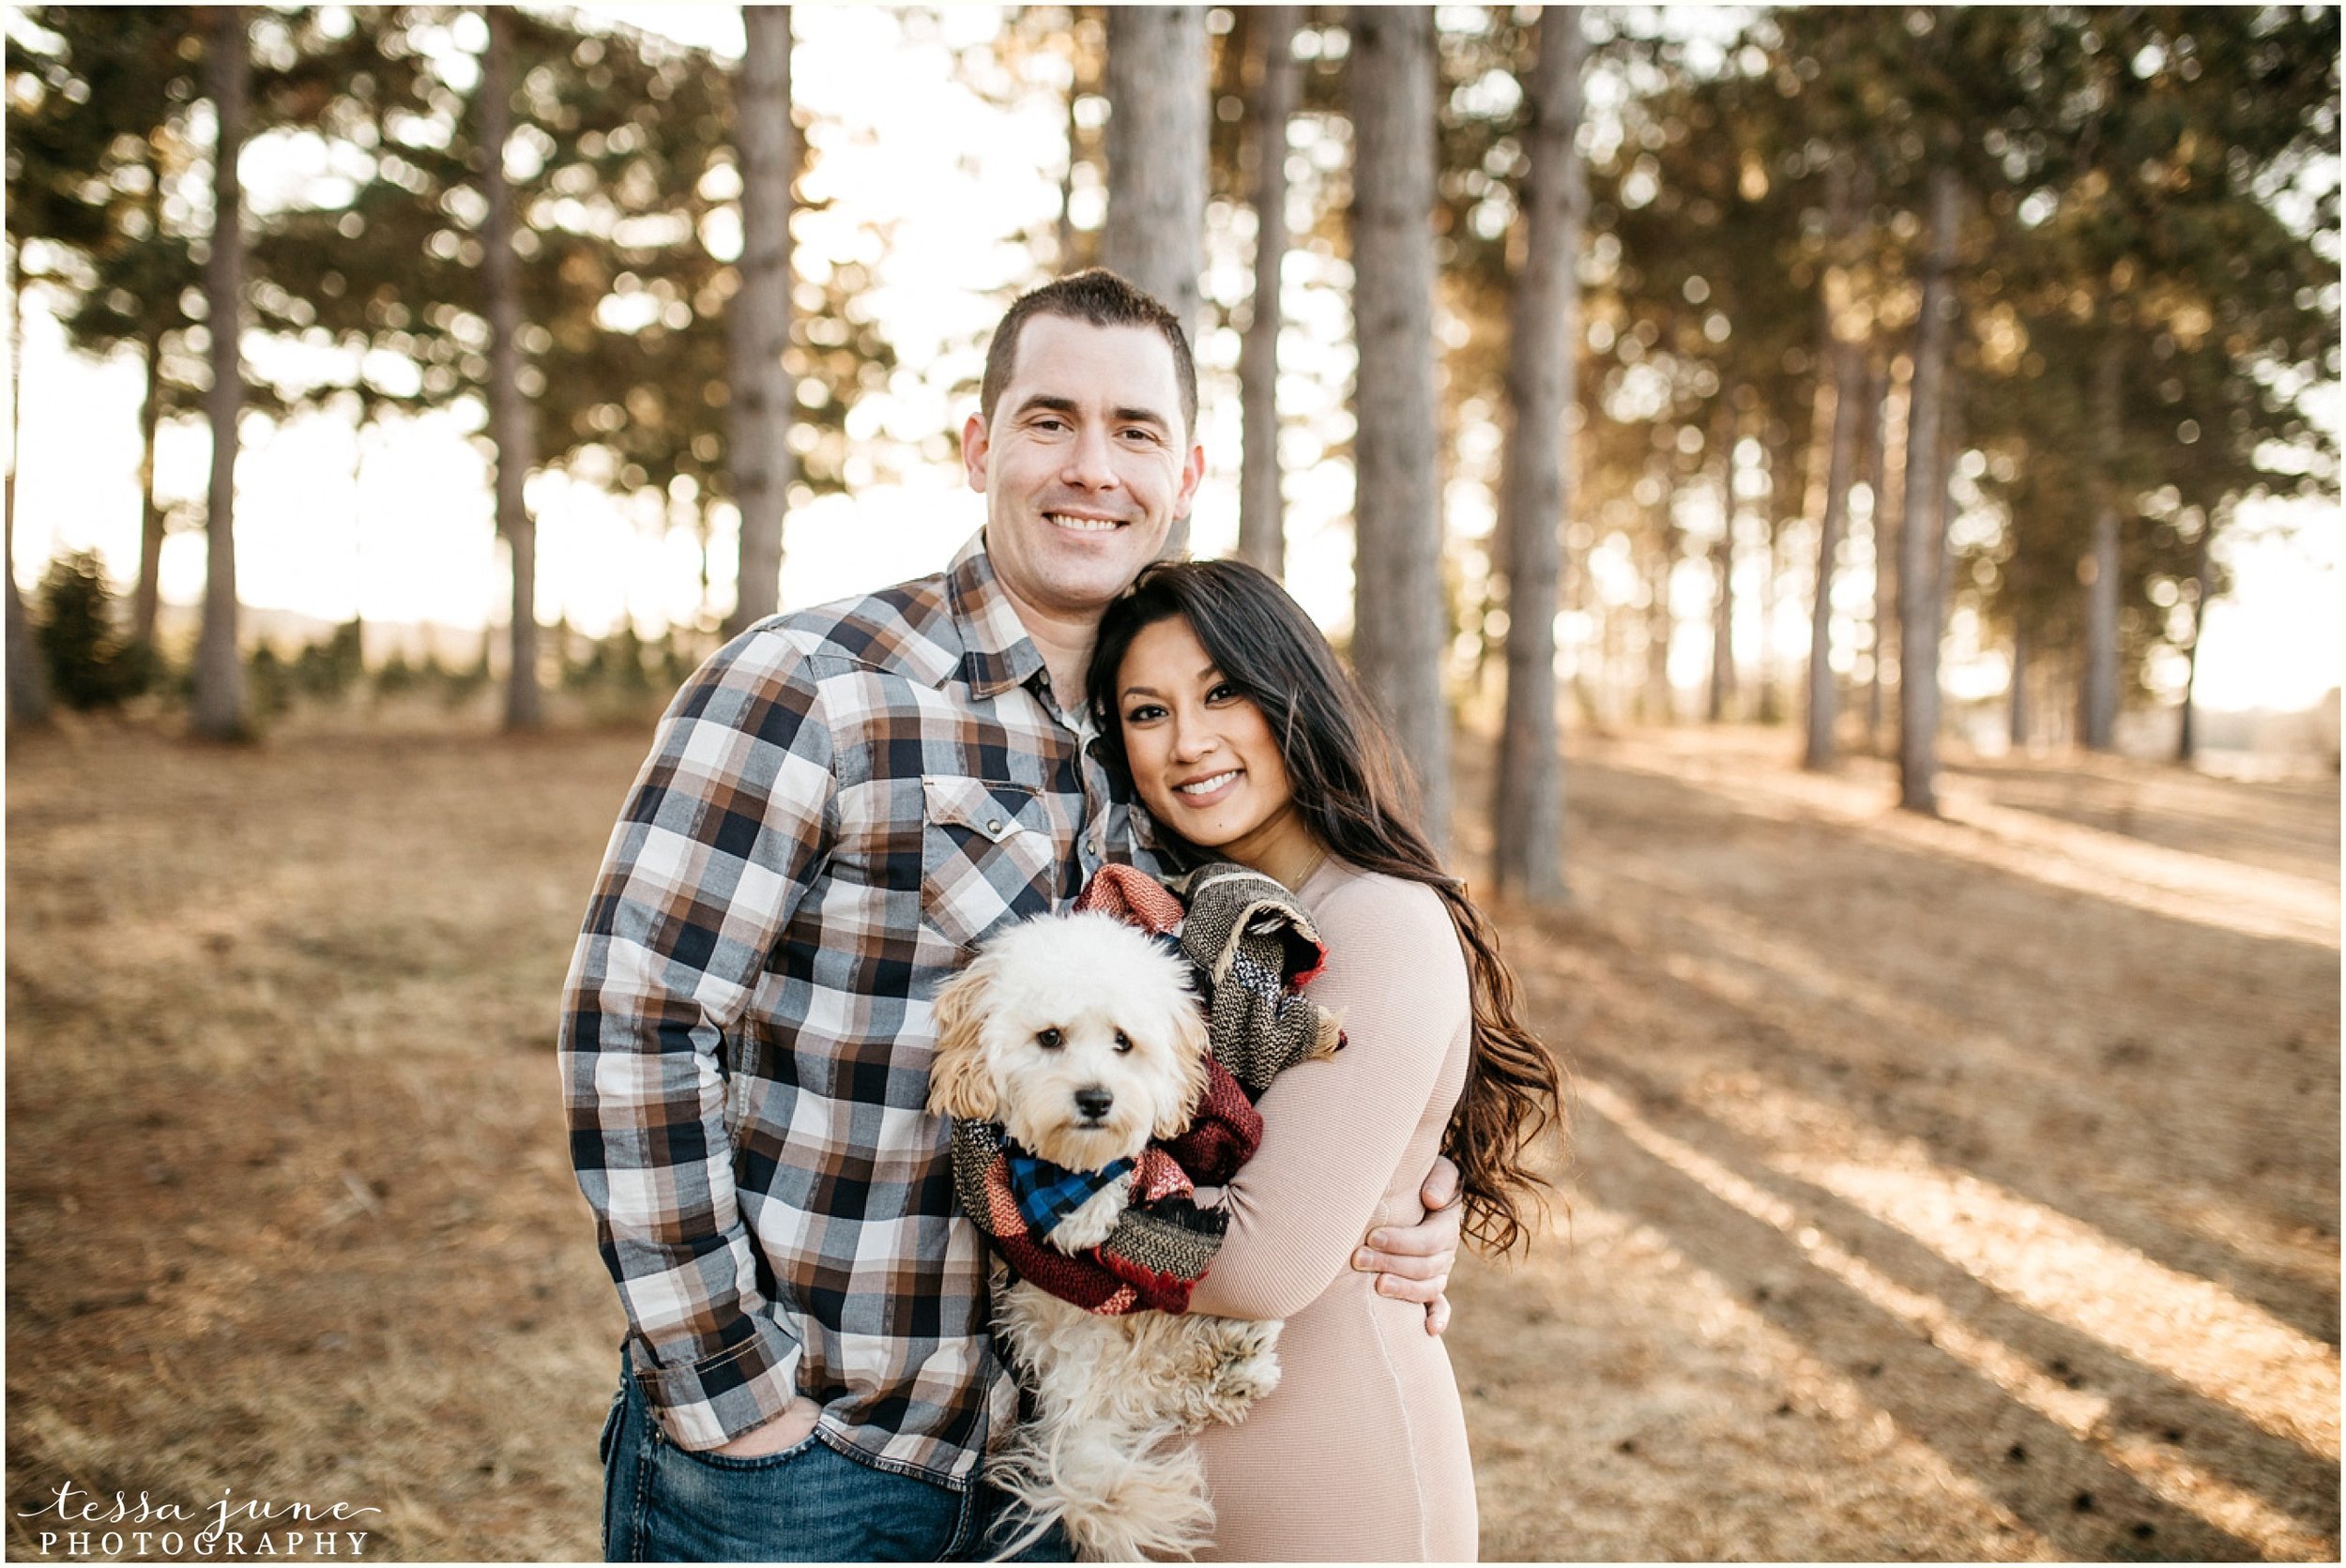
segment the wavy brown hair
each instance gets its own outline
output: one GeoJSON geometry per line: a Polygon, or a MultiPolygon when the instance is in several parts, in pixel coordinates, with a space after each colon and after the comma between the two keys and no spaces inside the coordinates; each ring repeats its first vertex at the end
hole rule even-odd
{"type": "MultiPolygon", "coordinates": [[[[1298,813],[1332,853],[1358,867],[1428,886],[1441,898],[1456,929],[1468,968],[1472,1016],[1469,1073],[1461,1102],[1445,1134],[1442,1150],[1461,1171],[1465,1233],[1485,1252],[1503,1253],[1528,1238],[1549,1182],[1528,1163],[1535,1142],[1551,1131],[1561,1147],[1565,1130],[1563,1073],[1553,1053],[1519,1020],[1516,984],[1488,921],[1444,867],[1423,830],[1418,790],[1384,723],[1302,607],[1271,576],[1242,561],[1155,562],[1105,612],[1089,673],[1088,694],[1104,745],[1117,765],[1128,769],[1116,695],[1117,675],[1135,635],[1148,625],[1184,618],[1225,678],[1257,705],[1278,738],[1298,813]]],[[[1178,846],[1187,858],[1210,858],[1185,842],[1178,846]]]]}

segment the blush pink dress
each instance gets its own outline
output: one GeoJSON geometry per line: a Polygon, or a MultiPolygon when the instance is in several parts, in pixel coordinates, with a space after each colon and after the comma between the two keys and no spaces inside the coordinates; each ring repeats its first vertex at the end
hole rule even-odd
{"type": "Polygon", "coordinates": [[[1263,1146],[1224,1195],[1233,1221],[1223,1252],[1193,1297],[1193,1312],[1283,1319],[1281,1384],[1236,1425],[1211,1427],[1198,1437],[1218,1519],[1207,1560],[1473,1560],[1477,1554],[1477,1506],[1461,1403],[1443,1342],[1425,1333],[1424,1307],[1382,1297],[1348,1256],[1377,1224],[1412,1225],[1424,1214],[1418,1196],[1466,1080],[1470,1013],[1466,967],[1454,925],[1432,889],[1351,867],[1332,857],[1295,891],[1319,928],[1330,960],[1307,993],[1341,1015],[1348,1043],[1335,1058],[1286,1070],[1262,1098],[1263,1146]]]}

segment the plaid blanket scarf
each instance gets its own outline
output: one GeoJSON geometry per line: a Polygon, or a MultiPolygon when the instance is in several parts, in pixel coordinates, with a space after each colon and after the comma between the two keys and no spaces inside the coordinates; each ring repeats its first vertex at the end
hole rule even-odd
{"type": "Polygon", "coordinates": [[[1207,1009],[1211,1049],[1200,1107],[1187,1131],[1101,1173],[1068,1172],[1009,1142],[998,1124],[957,1119],[951,1132],[957,1198],[1018,1275],[1087,1310],[1110,1315],[1144,1309],[1184,1312],[1192,1289],[1211,1265],[1226,1229],[1226,1214],[1196,1204],[1196,1187],[1226,1183],[1259,1146],[1263,1122],[1253,1103],[1286,1065],[1332,1054],[1344,1043],[1337,1019],[1299,991],[1324,965],[1325,951],[1308,917],[1282,885],[1244,867],[1214,862],[1168,886],[1128,865],[1104,865],[1076,902],[1076,909],[1105,911],[1177,947],[1192,963],[1207,1009]],[[1119,1180],[1132,1183],[1127,1206],[1106,1241],[1077,1256],[1060,1253],[1041,1239],[1052,1226],[1104,1187],[1119,1180]]]}

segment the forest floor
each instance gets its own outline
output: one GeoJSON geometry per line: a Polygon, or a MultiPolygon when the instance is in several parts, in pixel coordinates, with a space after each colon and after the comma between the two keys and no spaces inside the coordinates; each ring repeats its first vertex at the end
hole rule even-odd
{"type": "MultiPolygon", "coordinates": [[[[1578,1076],[1568,1210],[1521,1261],[1461,1267],[1450,1346],[1468,1407],[1486,1559],[2336,1559],[2339,1546],[2339,814],[2336,778],[2245,784],[2104,758],[1951,766],[1938,821],[1895,813],[1881,763],[1804,776],[1789,731],[1727,728],[1571,738],[1568,913],[1499,912],[1534,1019],[1578,1076]]],[[[590,1559],[599,1555],[596,1434],[615,1379],[618,1315],[565,1152],[551,1037],[573,930],[645,733],[638,727],[510,741],[451,734],[282,733],[262,748],[215,752],[129,726],[89,724],[10,741],[7,773],[7,1485],[9,1556],[38,1558],[59,1484],[190,1510],[270,1501],[352,1507],[370,1559],[590,1559]]]]}

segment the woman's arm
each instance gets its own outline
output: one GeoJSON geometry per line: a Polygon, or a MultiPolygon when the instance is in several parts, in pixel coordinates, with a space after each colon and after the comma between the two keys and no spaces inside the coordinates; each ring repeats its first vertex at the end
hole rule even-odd
{"type": "Polygon", "coordinates": [[[1422,887],[1379,878],[1342,886],[1313,912],[1331,956],[1308,994],[1342,1017],[1348,1043],[1333,1058],[1298,1064],[1280,1073],[1259,1104],[1266,1129],[1259,1151],[1223,1192],[1231,1225],[1214,1266],[1192,1296],[1192,1310],[1231,1317],[1287,1317],[1316,1299],[1346,1270],[1372,1224],[1408,1225],[1421,1217],[1413,1201],[1397,1213],[1379,1213],[1384,1195],[1426,1112],[1445,1061],[1470,1016],[1466,971],[1454,928],[1437,894],[1422,887]]]}

